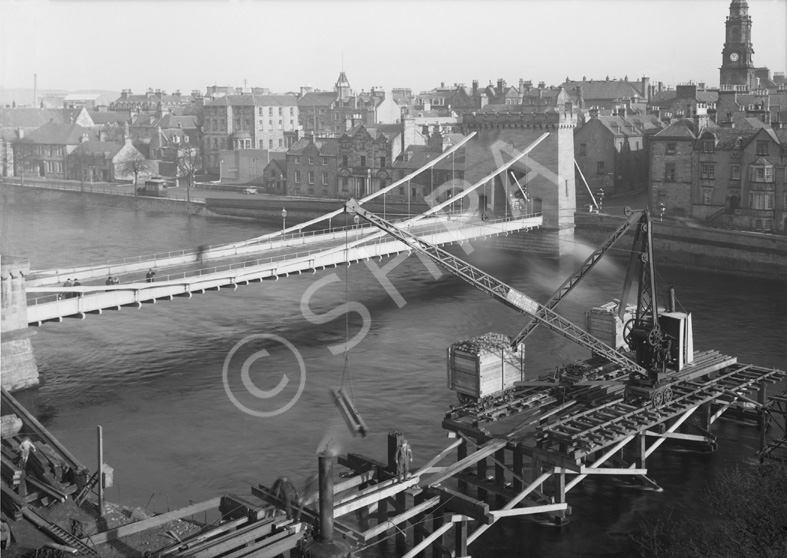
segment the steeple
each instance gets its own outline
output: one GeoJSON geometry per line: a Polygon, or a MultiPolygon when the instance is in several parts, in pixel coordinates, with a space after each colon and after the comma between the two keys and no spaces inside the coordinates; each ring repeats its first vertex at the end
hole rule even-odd
{"type": "Polygon", "coordinates": [[[751,38],[751,18],[748,14],[748,5],[746,0],[731,0],[728,16],[725,23],[726,27],[725,41],[722,53],[722,65],[720,69],[720,85],[744,86],[749,89],[754,88],[756,84],[755,75],[755,68],[752,60],[753,50],[751,38]]]}
{"type": "Polygon", "coordinates": [[[343,69],[342,69],[335,85],[335,91],[338,98],[342,100],[347,100],[350,96],[350,85],[345,73],[343,69]]]}

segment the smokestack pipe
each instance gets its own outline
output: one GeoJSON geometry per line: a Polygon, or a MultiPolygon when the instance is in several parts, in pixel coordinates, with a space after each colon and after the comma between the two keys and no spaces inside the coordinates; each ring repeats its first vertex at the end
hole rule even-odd
{"type": "Polygon", "coordinates": [[[320,522],[320,542],[325,543],[332,543],[334,539],[333,498],[334,493],[333,470],[333,457],[330,452],[326,451],[318,454],[319,468],[319,500],[320,522]]]}

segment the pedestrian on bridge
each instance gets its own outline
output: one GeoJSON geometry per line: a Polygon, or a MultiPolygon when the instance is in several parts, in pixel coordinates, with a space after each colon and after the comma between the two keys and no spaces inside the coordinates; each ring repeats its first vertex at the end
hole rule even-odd
{"type": "MultiPolygon", "coordinates": [[[[71,293],[60,293],[58,297],[60,299],[65,298],[69,298],[71,297],[71,293]]],[[[72,282],[70,278],[69,278],[64,282],[63,287],[72,287],[72,282]]]]}
{"type": "MultiPolygon", "coordinates": [[[[75,287],[81,286],[81,284],[78,279],[75,279],[73,285],[75,287]]],[[[81,297],[82,295],[82,293],[72,293],[71,296],[74,297],[81,297]]]]}
{"type": "Polygon", "coordinates": [[[147,272],[146,277],[146,282],[151,283],[155,281],[154,277],[156,273],[152,268],[147,272]]]}
{"type": "Polygon", "coordinates": [[[113,279],[112,276],[109,276],[106,281],[105,284],[107,285],[111,285],[115,284],[113,279]]]}

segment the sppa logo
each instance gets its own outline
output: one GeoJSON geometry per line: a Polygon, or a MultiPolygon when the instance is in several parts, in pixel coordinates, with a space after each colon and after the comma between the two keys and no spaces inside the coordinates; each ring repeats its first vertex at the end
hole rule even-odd
{"type": "Polygon", "coordinates": [[[223,382],[226,393],[234,405],[243,412],[253,416],[266,418],[276,416],[285,412],[297,403],[305,387],[306,377],[305,363],[300,353],[292,343],[275,334],[254,334],[246,337],[234,345],[225,359],[223,367],[223,382]],[[292,378],[297,378],[297,385],[292,378]]]}

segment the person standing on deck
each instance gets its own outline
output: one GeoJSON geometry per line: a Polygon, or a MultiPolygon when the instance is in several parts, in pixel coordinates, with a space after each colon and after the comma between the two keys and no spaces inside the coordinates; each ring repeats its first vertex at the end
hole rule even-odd
{"type": "Polygon", "coordinates": [[[408,441],[403,436],[396,452],[397,476],[400,482],[404,481],[409,475],[409,467],[413,459],[413,455],[411,447],[408,441]]]}

